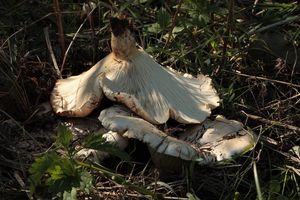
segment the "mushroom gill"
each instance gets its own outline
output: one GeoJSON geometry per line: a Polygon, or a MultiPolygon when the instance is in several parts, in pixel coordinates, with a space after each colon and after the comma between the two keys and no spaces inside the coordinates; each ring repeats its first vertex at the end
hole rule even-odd
{"type": "Polygon", "coordinates": [[[195,161],[199,164],[206,164],[231,159],[252,149],[255,144],[255,136],[244,129],[241,123],[233,120],[228,120],[221,116],[217,116],[215,120],[206,119],[202,124],[190,125],[191,127],[181,133],[179,133],[178,138],[173,137],[166,134],[155,126],[144,120],[132,114],[132,112],[126,108],[119,106],[114,106],[103,110],[100,114],[99,119],[107,130],[116,132],[123,137],[137,139],[147,144],[154,158],[159,158],[163,155],[170,156],[184,160],[191,160],[195,161]]]}
{"type": "Polygon", "coordinates": [[[161,124],[172,118],[182,123],[202,123],[210,114],[212,109],[219,105],[219,98],[211,83],[211,78],[202,75],[196,78],[185,77],[174,71],[163,67],[142,49],[136,47],[136,42],[130,29],[128,21],[124,19],[113,18],[111,21],[112,33],[111,43],[112,49],[112,53],[110,54],[86,72],[81,75],[58,81],[52,93],[51,100],[52,105],[55,112],[61,115],[72,116],[84,116],[90,113],[96,106],[101,99],[101,90],[108,99],[124,104],[134,112],[146,120],[154,124],[161,124]]]}

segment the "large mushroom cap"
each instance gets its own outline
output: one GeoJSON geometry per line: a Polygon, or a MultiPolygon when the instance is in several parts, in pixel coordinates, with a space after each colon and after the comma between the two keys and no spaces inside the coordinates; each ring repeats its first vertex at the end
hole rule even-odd
{"type": "Polygon", "coordinates": [[[66,79],[59,79],[56,83],[50,97],[50,102],[55,113],[62,116],[75,117],[84,117],[91,113],[99,104],[103,96],[102,90],[99,81],[98,76],[101,70],[101,66],[105,65],[106,62],[110,61],[110,56],[107,56],[87,71],[81,74],[76,76],[72,76],[66,79]]]}
{"type": "Polygon", "coordinates": [[[143,50],[136,47],[134,38],[131,33],[125,20],[116,18],[111,21],[112,27],[112,36],[111,43],[113,52],[98,63],[89,70],[81,75],[58,81],[51,95],[51,101],[54,111],[60,115],[73,116],[85,116],[93,110],[101,99],[102,91],[110,100],[119,102],[124,104],[141,117],[154,124],[160,124],[165,123],[170,117],[182,123],[200,123],[206,119],[210,114],[212,109],[219,105],[219,98],[214,88],[212,87],[210,78],[202,75],[197,78],[189,78],[181,75],[160,65],[149,55],[143,50]]]}
{"type": "Polygon", "coordinates": [[[161,154],[179,158],[185,160],[191,160],[196,161],[200,164],[206,164],[229,159],[246,152],[252,149],[255,144],[255,137],[249,132],[242,128],[242,124],[233,120],[228,120],[221,116],[218,116],[214,121],[207,119],[200,125],[193,125],[191,128],[180,134],[178,138],[173,137],[166,134],[148,122],[135,116],[126,108],[118,106],[116,106],[103,110],[100,115],[99,119],[104,127],[109,130],[114,131],[127,138],[133,138],[141,141],[145,143],[150,147],[153,154],[161,154]]]}
{"type": "Polygon", "coordinates": [[[112,48],[116,63],[109,66],[110,71],[103,74],[100,79],[100,83],[103,89],[104,94],[111,100],[123,103],[133,111],[148,121],[154,124],[160,124],[165,123],[170,117],[182,123],[200,123],[206,119],[210,114],[212,109],[219,105],[219,98],[215,90],[211,84],[211,79],[205,76],[199,76],[198,79],[185,77],[172,70],[165,68],[160,65],[149,55],[143,50],[135,47],[135,41],[130,31],[129,24],[126,20],[116,18],[111,21],[112,27],[112,48]],[[124,25],[121,29],[119,25],[124,25]]]}
{"type": "Polygon", "coordinates": [[[104,94],[110,99],[124,104],[136,113],[148,121],[154,124],[160,124],[165,123],[170,117],[182,123],[200,123],[206,119],[210,114],[212,108],[219,106],[219,98],[211,84],[211,78],[204,76],[199,76],[199,78],[187,78],[167,69],[156,63],[154,59],[141,49],[139,49],[126,60],[119,59],[117,65],[110,66],[111,70],[101,76],[100,81],[104,94]]]}

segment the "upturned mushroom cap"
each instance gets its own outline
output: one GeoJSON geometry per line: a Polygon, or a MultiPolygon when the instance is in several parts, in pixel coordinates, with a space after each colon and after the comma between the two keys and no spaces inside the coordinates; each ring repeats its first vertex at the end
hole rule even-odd
{"type": "Polygon", "coordinates": [[[123,27],[121,32],[114,30],[122,24],[127,24],[123,20],[114,19],[112,22],[112,48],[115,62],[109,66],[109,71],[100,76],[100,83],[104,93],[111,100],[123,103],[133,111],[146,120],[154,124],[161,124],[166,122],[171,117],[179,122],[186,123],[200,123],[206,119],[210,114],[212,109],[219,105],[219,98],[214,88],[212,87],[210,78],[202,75],[197,78],[191,78],[185,77],[160,65],[149,55],[143,50],[135,47],[135,41],[128,27],[123,27]]]}
{"type": "Polygon", "coordinates": [[[251,133],[243,128],[243,124],[237,121],[233,120],[229,120],[219,114],[214,120],[207,119],[201,124],[192,126],[191,128],[187,129],[184,133],[180,134],[179,139],[187,142],[191,143],[193,147],[200,150],[204,153],[212,154],[216,161],[220,161],[230,159],[237,155],[242,154],[252,149],[255,145],[256,137],[251,133]]]}
{"type": "Polygon", "coordinates": [[[136,139],[141,141],[147,144],[159,152],[167,155],[171,155],[186,160],[197,159],[198,155],[194,148],[188,144],[175,138],[169,136],[164,133],[148,122],[136,116],[132,116],[133,113],[126,108],[119,106],[114,106],[101,111],[99,118],[105,128],[111,131],[117,132],[123,136],[123,137],[136,139]]]}
{"type": "Polygon", "coordinates": [[[99,119],[104,127],[109,130],[117,132],[124,137],[137,139],[147,144],[155,154],[161,154],[179,158],[185,160],[192,160],[196,161],[200,164],[206,164],[233,158],[234,156],[239,155],[252,149],[255,143],[255,137],[249,132],[242,128],[242,124],[233,120],[228,120],[221,116],[218,116],[214,121],[207,119],[200,125],[194,125],[188,130],[180,134],[178,139],[168,135],[158,129],[153,125],[146,121],[133,115],[128,109],[118,106],[114,106],[104,110],[100,114],[99,119]]]}
{"type": "Polygon", "coordinates": [[[99,104],[103,96],[103,93],[99,81],[98,76],[101,70],[101,66],[105,65],[105,63],[110,62],[110,57],[112,56],[107,56],[87,71],[81,74],[76,76],[72,76],[66,79],[59,79],[56,83],[50,97],[50,102],[53,109],[55,113],[62,116],[73,117],[84,117],[91,113],[99,104]]]}
{"type": "Polygon", "coordinates": [[[99,62],[88,71],[81,75],[58,81],[51,95],[51,101],[54,111],[60,115],[73,116],[85,116],[91,112],[97,105],[101,98],[103,92],[105,96],[111,100],[124,104],[134,112],[146,120],[154,124],[161,124],[172,118],[182,123],[202,123],[210,114],[212,109],[219,105],[219,98],[211,83],[211,78],[201,75],[197,78],[185,77],[174,71],[163,67],[142,49],[136,47],[135,40],[129,28],[129,24],[127,20],[114,18],[111,22],[112,30],[112,37],[111,41],[112,53],[99,62]]]}

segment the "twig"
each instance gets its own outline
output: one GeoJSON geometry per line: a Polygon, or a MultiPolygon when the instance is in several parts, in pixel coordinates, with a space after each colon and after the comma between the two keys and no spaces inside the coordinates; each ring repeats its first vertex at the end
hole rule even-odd
{"type": "Polygon", "coordinates": [[[3,48],[6,43],[13,37],[19,33],[23,31],[27,28],[28,28],[33,25],[54,14],[55,13],[48,13],[48,14],[35,21],[31,23],[26,26],[25,26],[17,31],[15,32],[11,35],[2,43],[1,48],[3,48]]]}
{"type": "Polygon", "coordinates": [[[18,121],[17,121],[10,115],[6,112],[0,109],[1,114],[2,113],[13,121],[14,121],[14,122],[23,132],[24,133],[28,135],[41,149],[42,147],[41,143],[40,143],[28,132],[26,130],[23,126],[20,125],[18,121]]]}
{"type": "Polygon", "coordinates": [[[248,35],[251,35],[257,33],[262,32],[269,29],[274,28],[274,27],[286,24],[300,19],[300,16],[291,16],[293,17],[289,17],[284,20],[277,22],[274,23],[260,28],[250,30],[248,33],[248,35]]]}
{"type": "Polygon", "coordinates": [[[267,81],[281,84],[288,85],[288,86],[300,88],[300,85],[295,84],[282,81],[271,79],[263,77],[256,76],[250,75],[245,74],[237,72],[234,72],[227,70],[222,69],[222,71],[232,74],[238,75],[240,76],[247,77],[251,79],[254,79],[267,81]]]}
{"type": "Polygon", "coordinates": [[[270,146],[267,147],[269,148],[273,151],[278,153],[284,156],[294,162],[299,163],[300,163],[300,161],[299,157],[296,157],[294,156],[289,153],[278,150],[278,148],[274,148],[270,146]]]}
{"type": "Polygon", "coordinates": [[[60,10],[59,1],[57,0],[53,0],[54,9],[56,16],[58,30],[59,36],[59,41],[61,49],[61,56],[62,58],[65,53],[65,46],[64,35],[62,21],[62,15],[60,10]]]}
{"type": "Polygon", "coordinates": [[[292,166],[286,165],[287,168],[292,170],[294,172],[300,177],[300,169],[296,169],[296,168],[292,166]]]}
{"type": "Polygon", "coordinates": [[[97,6],[92,9],[88,14],[78,29],[74,35],[71,42],[70,43],[64,55],[63,60],[61,67],[61,74],[62,72],[63,71],[67,56],[69,51],[75,40],[75,39],[85,23],[87,21],[89,17],[93,12],[99,5],[98,3],[97,6]]]}
{"type": "Polygon", "coordinates": [[[241,111],[241,113],[248,117],[248,118],[262,122],[268,124],[285,128],[295,131],[300,132],[300,128],[295,126],[291,125],[276,121],[272,120],[266,119],[262,117],[250,114],[247,113],[243,111],[241,111]]]}
{"type": "MultiPolygon", "coordinates": [[[[151,199],[153,198],[148,195],[145,195],[130,193],[125,194],[128,196],[126,197],[130,197],[141,198],[151,199]]],[[[109,196],[113,197],[111,196],[116,197],[120,197],[120,194],[118,194],[110,192],[99,192],[99,196],[100,194],[102,198],[104,194],[105,195],[109,196]]],[[[178,200],[188,200],[188,198],[176,197],[164,196],[163,199],[178,200]]]]}
{"type": "MultiPolygon", "coordinates": [[[[234,1],[232,0],[230,0],[229,3],[228,9],[229,11],[227,22],[226,30],[225,32],[223,41],[224,41],[222,53],[222,59],[221,66],[224,66],[225,64],[226,59],[226,55],[228,43],[228,39],[232,30],[233,18],[233,13],[234,1]]],[[[215,75],[216,74],[218,73],[220,69],[220,64],[215,71],[215,75]]]]}
{"type": "Polygon", "coordinates": [[[285,102],[289,100],[296,99],[294,98],[300,97],[300,93],[298,94],[297,94],[293,96],[283,100],[277,100],[277,102],[276,102],[264,107],[265,108],[261,108],[264,109],[271,108],[272,107],[280,104],[281,103],[285,102]]]}
{"type": "MultiPolygon", "coordinates": [[[[24,182],[20,176],[18,172],[19,171],[14,171],[14,177],[17,181],[21,187],[22,189],[26,189],[26,186],[24,182]]],[[[30,199],[30,191],[26,190],[25,191],[26,193],[29,199],[30,199]]]]}
{"type": "Polygon", "coordinates": [[[182,4],[183,2],[183,0],[179,0],[178,3],[178,5],[172,20],[172,25],[169,31],[168,36],[168,37],[164,46],[164,48],[168,47],[170,43],[170,41],[172,34],[174,28],[176,24],[176,19],[179,12],[182,4]]]}
{"type": "Polygon", "coordinates": [[[257,195],[257,197],[259,200],[263,200],[261,189],[261,188],[258,176],[256,164],[256,161],[253,161],[253,172],[255,183],[257,195]]]}
{"type": "MultiPolygon", "coordinates": [[[[19,33],[34,25],[39,22],[52,15],[56,13],[53,12],[51,12],[38,19],[27,25],[23,25],[25,26],[21,28],[12,34],[1,44],[0,48],[3,48],[6,43],[13,37],[19,33]]],[[[63,14],[73,14],[77,12],[63,11],[65,12],[60,12],[63,14]]]]}
{"type": "Polygon", "coordinates": [[[49,28],[47,27],[44,28],[44,33],[47,46],[48,49],[50,53],[54,67],[58,77],[61,78],[62,78],[62,76],[57,63],[53,50],[51,44],[49,34],[49,28]]]}
{"type": "MultiPolygon", "coordinates": [[[[96,35],[94,25],[94,21],[92,16],[90,15],[89,14],[88,21],[89,19],[89,24],[92,31],[92,35],[93,51],[93,65],[96,61],[96,53],[98,45],[98,41],[96,39],[96,35]]],[[[88,3],[89,11],[93,10],[92,9],[91,5],[92,4],[88,3]]]]}
{"type": "Polygon", "coordinates": [[[268,144],[268,146],[277,147],[278,146],[278,142],[275,140],[269,137],[262,135],[261,137],[260,135],[260,140],[266,144],[268,144]]]}

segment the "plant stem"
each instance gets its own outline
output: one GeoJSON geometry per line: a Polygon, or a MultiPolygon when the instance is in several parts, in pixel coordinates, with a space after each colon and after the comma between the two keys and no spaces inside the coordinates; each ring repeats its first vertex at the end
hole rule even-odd
{"type": "Polygon", "coordinates": [[[178,3],[177,8],[172,20],[172,25],[169,31],[167,40],[164,47],[165,48],[169,46],[171,37],[172,35],[173,30],[176,24],[176,19],[179,12],[182,4],[183,2],[183,0],[179,0],[178,3]]]}
{"type": "MultiPolygon", "coordinates": [[[[54,9],[56,16],[58,30],[59,36],[59,40],[61,51],[61,57],[62,59],[65,53],[65,44],[63,28],[62,21],[62,15],[60,10],[59,1],[57,0],[53,0],[54,9]]],[[[61,71],[62,73],[62,70],[61,71]]]]}
{"type": "Polygon", "coordinates": [[[263,200],[262,193],[261,194],[261,189],[258,176],[256,164],[256,161],[253,161],[253,170],[255,182],[257,194],[257,198],[260,200],[263,200]]]}

